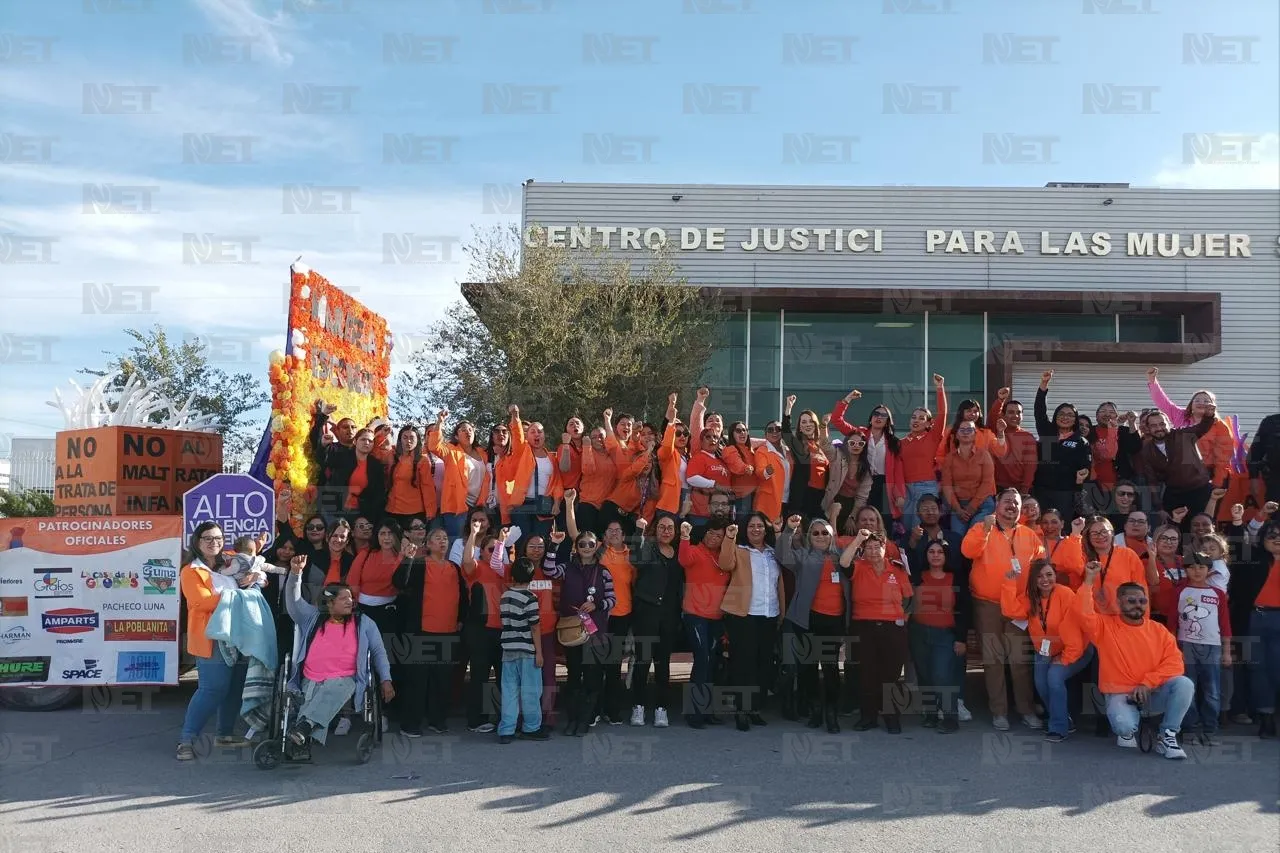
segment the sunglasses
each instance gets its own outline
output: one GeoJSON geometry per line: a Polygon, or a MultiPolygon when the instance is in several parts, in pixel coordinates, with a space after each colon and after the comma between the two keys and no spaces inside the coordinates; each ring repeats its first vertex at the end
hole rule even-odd
{"type": "Polygon", "coordinates": [[[745,433],[749,431],[744,427],[738,427],[734,429],[735,434],[736,433],[745,433]]]}
{"type": "Polygon", "coordinates": [[[306,526],[306,530],[311,531],[324,531],[325,529],[324,524],[315,524],[306,526]]]}
{"type": "Polygon", "coordinates": [[[958,430],[958,434],[972,434],[976,432],[975,428],[969,427],[971,428],[962,428],[958,430]]]}
{"type": "Polygon", "coordinates": [[[872,411],[872,417],[879,417],[888,418],[888,412],[884,411],[872,411]]]}
{"type": "Polygon", "coordinates": [[[596,548],[599,544],[593,540],[586,540],[578,543],[577,547],[581,550],[590,550],[596,548]]]}
{"type": "Polygon", "coordinates": [[[767,433],[781,433],[782,431],[780,427],[776,426],[768,426],[765,431],[767,433]]]}
{"type": "Polygon", "coordinates": [[[674,433],[675,437],[680,437],[687,438],[691,434],[687,431],[677,431],[674,433]]]}
{"type": "Polygon", "coordinates": [[[832,534],[828,531],[824,530],[815,530],[810,533],[811,536],[817,536],[828,537],[832,534]]]}
{"type": "Polygon", "coordinates": [[[1130,491],[1119,491],[1115,494],[1120,497],[1136,497],[1136,492],[1130,491]]]}
{"type": "Polygon", "coordinates": [[[1265,541],[1280,541],[1280,531],[1272,531],[1265,537],[1265,541]]]}

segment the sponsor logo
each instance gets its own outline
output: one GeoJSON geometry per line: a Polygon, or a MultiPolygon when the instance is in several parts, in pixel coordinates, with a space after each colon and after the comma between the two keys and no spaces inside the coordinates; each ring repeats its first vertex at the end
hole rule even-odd
{"type": "Polygon", "coordinates": [[[0,587],[7,586],[20,586],[24,583],[20,578],[6,577],[0,577],[0,587]]]}
{"type": "Polygon", "coordinates": [[[99,626],[99,615],[96,611],[79,608],[61,608],[54,610],[47,611],[41,616],[43,631],[59,634],[74,634],[92,632],[99,626]]]}
{"type": "Polygon", "coordinates": [[[34,570],[36,577],[33,584],[37,599],[48,598],[71,598],[74,590],[71,580],[72,568],[46,568],[34,570]]]}
{"type": "Polygon", "coordinates": [[[178,570],[168,559],[159,559],[157,560],[149,560],[142,568],[141,572],[144,583],[144,594],[175,595],[178,576],[178,570]]]}
{"type": "Polygon", "coordinates": [[[47,656],[35,656],[31,657],[20,657],[0,658],[0,684],[22,683],[29,682],[47,682],[50,672],[51,658],[47,656]]]}
{"type": "Polygon", "coordinates": [[[100,609],[104,612],[162,611],[166,609],[164,602],[152,601],[109,601],[101,604],[100,609]]]}
{"type": "Polygon", "coordinates": [[[28,600],[26,596],[0,596],[0,617],[24,617],[29,615],[29,611],[28,600]]]}
{"type": "Polygon", "coordinates": [[[31,640],[31,634],[25,627],[20,625],[8,629],[0,633],[0,643],[7,645],[11,645],[20,642],[31,640]]]}
{"type": "Polygon", "coordinates": [[[123,651],[118,653],[115,683],[135,683],[160,682],[164,680],[166,657],[165,651],[123,651]]]}
{"type": "Polygon", "coordinates": [[[177,639],[177,620],[153,620],[143,619],[121,620],[108,619],[103,622],[104,641],[171,641],[177,639]]]}
{"type": "Polygon", "coordinates": [[[139,575],[135,572],[118,571],[114,572],[81,572],[81,579],[86,589],[122,590],[127,589],[137,589],[139,585],[139,575]]]}
{"type": "Polygon", "coordinates": [[[95,659],[83,659],[83,668],[77,669],[63,669],[61,676],[64,680],[75,680],[102,679],[103,675],[99,660],[95,659]]]}
{"type": "Polygon", "coordinates": [[[78,645],[84,642],[82,638],[60,638],[54,641],[59,645],[78,645]]]}

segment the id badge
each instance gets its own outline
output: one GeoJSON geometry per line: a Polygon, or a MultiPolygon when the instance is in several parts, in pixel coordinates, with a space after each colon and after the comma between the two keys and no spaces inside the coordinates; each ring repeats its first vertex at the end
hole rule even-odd
{"type": "Polygon", "coordinates": [[[900,627],[905,625],[906,623],[904,619],[896,619],[894,624],[900,627]]]}
{"type": "Polygon", "coordinates": [[[1051,641],[1047,638],[1043,638],[1040,644],[1039,654],[1046,657],[1050,656],[1051,641]]]}
{"type": "Polygon", "coordinates": [[[830,573],[830,582],[837,584],[841,582],[841,577],[839,572],[834,571],[830,573]]]}
{"type": "Polygon", "coordinates": [[[548,591],[552,589],[552,582],[549,580],[531,580],[528,586],[530,590],[537,591],[548,591]]]}
{"type": "Polygon", "coordinates": [[[1022,568],[1020,562],[1018,558],[1015,557],[1011,559],[1010,564],[1012,569],[1015,574],[1021,574],[1022,568]]]}

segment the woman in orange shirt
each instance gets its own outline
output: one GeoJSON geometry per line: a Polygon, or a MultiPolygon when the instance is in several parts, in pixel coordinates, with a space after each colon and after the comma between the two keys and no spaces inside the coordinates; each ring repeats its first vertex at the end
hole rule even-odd
{"type": "Polygon", "coordinates": [[[936,453],[945,433],[948,412],[947,399],[943,375],[933,374],[936,400],[936,414],[925,407],[918,407],[911,414],[909,434],[900,440],[898,454],[900,458],[905,491],[901,511],[905,530],[910,531],[920,524],[916,509],[919,499],[925,495],[938,495],[940,487],[937,477],[936,453]]]}
{"type": "Polygon", "coordinates": [[[1114,543],[1115,533],[1110,521],[1100,516],[1094,516],[1086,520],[1080,552],[1073,550],[1062,555],[1058,569],[1064,569],[1072,576],[1072,585],[1077,586],[1076,578],[1083,579],[1087,566],[1093,562],[1099,565],[1100,573],[1094,585],[1095,611],[1101,615],[1115,615],[1119,613],[1116,598],[1116,591],[1123,583],[1135,583],[1148,590],[1147,568],[1132,550],[1114,543]]]}
{"type": "Polygon", "coordinates": [[[423,444],[416,428],[410,424],[400,430],[390,466],[388,480],[390,485],[386,505],[386,514],[404,529],[415,519],[427,521],[435,517],[437,510],[437,499],[432,466],[429,455],[424,453],[423,444]]]}
{"type": "Polygon", "coordinates": [[[372,453],[374,445],[374,432],[368,429],[361,429],[356,434],[354,441],[355,464],[345,487],[343,515],[350,523],[358,514],[370,519],[379,519],[385,510],[387,491],[386,468],[372,453]]]}
{"type": "Polygon", "coordinates": [[[469,510],[477,506],[485,506],[491,489],[487,455],[483,450],[475,446],[475,426],[466,420],[455,425],[450,441],[444,439],[443,426],[449,415],[448,410],[440,410],[436,422],[428,429],[427,444],[429,450],[443,461],[443,478],[439,496],[441,520],[451,539],[456,539],[462,536],[464,522],[469,510]]]}
{"type": "Polygon", "coordinates": [[[643,499],[640,480],[649,474],[655,459],[653,452],[656,439],[652,437],[646,442],[639,434],[635,418],[628,414],[620,414],[616,425],[612,424],[613,410],[609,408],[602,413],[606,432],[606,444],[613,459],[616,471],[614,487],[601,507],[601,524],[605,525],[614,520],[620,521],[626,534],[631,536],[643,499]]]}
{"type": "MultiPolygon", "coordinates": [[[[952,426],[945,430],[936,453],[936,461],[939,467],[952,446],[952,438],[965,421],[978,425],[983,424],[981,403],[967,398],[960,403],[952,426]]],[[[975,438],[975,444],[978,449],[985,450],[994,458],[1006,456],[1007,451],[1007,443],[1003,434],[998,434],[987,428],[979,426],[975,438]]]]}
{"type": "Polygon", "coordinates": [[[583,531],[590,531],[598,536],[602,535],[601,515],[602,507],[615,487],[617,476],[617,471],[613,456],[608,447],[606,430],[600,426],[592,429],[588,441],[583,443],[582,456],[582,474],[575,511],[577,527],[583,531]]]}
{"type": "Polygon", "coordinates": [[[723,632],[721,606],[731,576],[720,569],[719,554],[729,522],[728,518],[714,517],[707,524],[701,544],[695,545],[691,542],[693,525],[686,521],[681,524],[678,560],[685,573],[685,584],[682,615],[687,640],[693,656],[693,665],[689,680],[692,703],[685,716],[687,725],[695,729],[724,722],[713,714],[710,694],[712,682],[714,656],[723,632]]]}
{"type": "Polygon", "coordinates": [[[907,616],[906,606],[913,594],[906,566],[887,560],[885,553],[886,538],[883,533],[861,530],[841,555],[838,565],[851,577],[852,597],[851,632],[855,638],[859,666],[860,720],[854,727],[855,731],[867,731],[876,727],[878,714],[882,718],[889,734],[899,734],[901,730],[900,715],[907,702],[894,700],[904,692],[900,680],[908,659],[907,616]],[[859,550],[863,551],[863,559],[854,559],[859,550]]]}
{"type": "Polygon", "coordinates": [[[668,405],[667,423],[662,442],[657,451],[658,464],[661,473],[660,490],[656,508],[658,514],[677,519],[686,490],[685,475],[688,466],[690,431],[686,425],[676,420],[674,398],[668,405]]]}
{"type": "Polygon", "coordinates": [[[970,529],[995,510],[995,480],[994,461],[989,453],[978,448],[976,440],[977,428],[974,422],[965,421],[958,425],[951,438],[952,448],[942,462],[942,489],[944,498],[950,510],[952,532],[962,538],[970,529]]]}
{"type": "MultiPolygon", "coordinates": [[[[639,541],[627,542],[620,521],[610,521],[605,530],[604,547],[598,557],[600,563],[610,574],[613,580],[615,599],[608,626],[608,656],[604,660],[604,686],[594,713],[610,724],[619,725],[626,720],[627,690],[621,674],[624,647],[631,630],[632,616],[632,594],[636,571],[631,560],[633,548],[638,552],[639,541]]],[[[578,531],[570,527],[569,536],[576,539],[578,531]]]]}
{"type": "Polygon", "coordinates": [[[1073,561],[1083,566],[1083,560],[1078,556],[1081,546],[1081,534],[1084,524],[1083,518],[1075,521],[1070,535],[1064,536],[1061,512],[1056,508],[1049,508],[1040,516],[1039,525],[1042,545],[1045,551],[1046,558],[1057,570],[1058,582],[1069,587],[1074,591],[1082,580],[1082,575],[1074,577],[1063,568],[1067,554],[1075,554],[1073,561]]]}
{"type": "Polygon", "coordinates": [[[1067,680],[1088,666],[1094,655],[1094,649],[1085,639],[1079,622],[1075,596],[1069,587],[1057,583],[1057,571],[1047,559],[1032,560],[1025,582],[1011,569],[1005,576],[1001,601],[1002,614],[1009,620],[1026,622],[1034,653],[1034,674],[1036,689],[1049,715],[1046,740],[1052,743],[1060,743],[1068,737],[1070,727],[1067,680]]]}
{"type": "Polygon", "coordinates": [[[399,721],[401,733],[410,738],[420,737],[422,720],[425,712],[429,730],[438,734],[448,733],[446,721],[450,703],[454,665],[462,659],[459,632],[466,611],[467,597],[464,579],[458,566],[448,561],[449,537],[444,528],[435,528],[426,538],[423,552],[408,552],[393,576],[393,585],[399,592],[397,603],[401,618],[401,631],[417,640],[411,647],[415,659],[397,661],[393,650],[392,664],[400,663],[405,685],[400,695],[399,721]]]}
{"type": "Polygon", "coordinates": [[[756,486],[755,471],[755,455],[748,428],[744,422],[739,421],[731,423],[728,432],[728,443],[721,451],[720,456],[730,475],[730,487],[733,493],[735,519],[745,519],[752,511],[756,486]]]}

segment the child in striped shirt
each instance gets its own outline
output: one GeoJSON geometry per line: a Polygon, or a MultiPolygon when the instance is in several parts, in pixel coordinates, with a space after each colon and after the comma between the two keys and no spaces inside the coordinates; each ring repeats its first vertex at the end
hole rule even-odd
{"type": "Polygon", "coordinates": [[[511,568],[511,587],[504,592],[500,600],[502,661],[501,682],[501,719],[498,727],[499,743],[508,744],[515,738],[517,716],[523,715],[522,738],[534,740],[547,740],[548,734],[542,727],[541,701],[543,656],[541,642],[534,637],[539,620],[539,604],[536,594],[529,587],[535,570],[531,560],[521,557],[511,568]]]}

